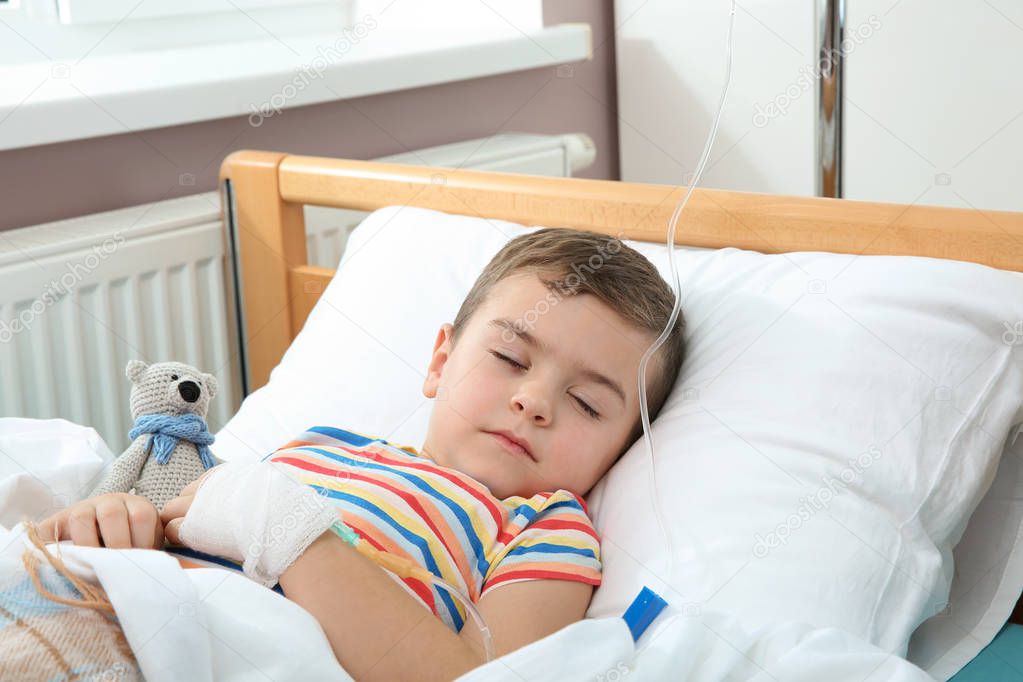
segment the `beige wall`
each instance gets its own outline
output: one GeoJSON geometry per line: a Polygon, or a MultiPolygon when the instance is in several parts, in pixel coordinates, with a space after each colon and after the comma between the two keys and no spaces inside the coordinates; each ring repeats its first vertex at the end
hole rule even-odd
{"type": "Polygon", "coordinates": [[[552,67],[356,99],[289,109],[253,128],[246,116],[0,152],[0,230],[13,228],[215,189],[219,163],[230,151],[246,148],[364,159],[504,132],[560,133],[585,132],[594,139],[597,149],[596,164],[579,175],[607,179],[618,179],[618,161],[612,0],[545,0],[545,23],[584,22],[593,26],[594,60],[575,64],[569,77],[557,77],[552,67]],[[181,184],[181,176],[194,177],[194,184],[181,184]]]}

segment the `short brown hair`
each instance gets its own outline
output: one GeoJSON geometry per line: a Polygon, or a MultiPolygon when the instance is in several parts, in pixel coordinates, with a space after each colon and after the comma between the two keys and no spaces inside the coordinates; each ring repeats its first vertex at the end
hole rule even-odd
{"type": "MultiPolygon", "coordinates": [[[[495,285],[512,274],[532,271],[552,293],[564,295],[588,293],[596,297],[637,328],[649,332],[655,338],[661,333],[670,318],[674,303],[673,292],[652,263],[640,253],[613,237],[595,232],[561,228],[544,228],[512,239],[494,256],[481,273],[463,302],[453,323],[452,345],[454,345],[473,314],[480,308],[495,285]]],[[[685,321],[681,310],[667,338],[652,359],[659,371],[648,385],[648,408],[651,422],[657,417],[676,380],[685,357],[684,329],[685,321]]],[[[642,434],[642,421],[640,416],[629,437],[623,452],[642,434]]]]}

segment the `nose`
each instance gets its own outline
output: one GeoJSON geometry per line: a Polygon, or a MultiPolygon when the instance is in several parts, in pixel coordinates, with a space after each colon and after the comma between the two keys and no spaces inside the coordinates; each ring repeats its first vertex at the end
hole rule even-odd
{"type": "Polygon", "coordinates": [[[183,381],[178,386],[178,390],[180,395],[186,402],[193,403],[197,401],[200,395],[200,390],[197,384],[191,381],[183,381]]]}
{"type": "Polygon", "coordinates": [[[543,397],[538,387],[521,386],[513,397],[511,403],[513,411],[524,414],[524,416],[539,425],[545,425],[549,423],[550,417],[550,407],[548,403],[543,397]]]}

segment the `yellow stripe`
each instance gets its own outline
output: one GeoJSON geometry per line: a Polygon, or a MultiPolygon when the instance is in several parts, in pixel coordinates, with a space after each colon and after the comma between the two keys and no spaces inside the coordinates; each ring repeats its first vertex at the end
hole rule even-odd
{"type": "MultiPolygon", "coordinates": [[[[539,544],[545,543],[556,544],[569,547],[576,549],[592,549],[595,555],[599,557],[599,544],[595,543],[592,537],[581,531],[574,531],[584,539],[581,539],[575,536],[557,535],[546,535],[536,538],[531,538],[527,535],[520,544],[513,544],[512,549],[525,547],[527,548],[539,544]]],[[[563,532],[567,529],[559,529],[559,532],[563,532]]],[[[528,526],[526,532],[528,533],[528,526]]]]}
{"type": "MultiPolygon", "coordinates": [[[[469,518],[470,526],[486,552],[493,544],[496,538],[490,538],[487,531],[486,526],[480,517],[482,512],[486,512],[482,505],[476,503],[475,499],[470,500],[470,507],[466,508],[463,498],[469,495],[461,488],[449,482],[437,473],[427,472],[417,469],[410,469],[405,472],[419,477],[430,490],[456,503],[460,509],[464,511],[469,518]]],[[[461,523],[451,529],[455,536],[462,532],[461,523]]],[[[418,488],[409,491],[414,494],[425,495],[425,491],[418,488]]],[[[471,557],[466,557],[467,562],[471,564],[471,557]]],[[[486,518],[490,519],[490,514],[486,513],[486,518]]]]}
{"type": "MultiPolygon", "coordinates": [[[[528,549],[538,544],[547,543],[556,544],[577,549],[593,549],[596,560],[600,562],[600,552],[599,545],[595,545],[592,537],[584,534],[580,531],[576,531],[589,540],[580,541],[575,539],[560,535],[545,536],[531,540],[527,537],[520,535],[515,538],[510,545],[506,545],[491,561],[492,570],[485,578],[484,583],[492,577],[500,569],[498,565],[507,557],[508,553],[514,550],[523,548],[528,549]],[[518,538],[523,538],[521,542],[515,542],[518,538]]],[[[545,554],[555,560],[558,555],[550,554],[545,554]]],[[[579,559],[588,559],[580,556],[579,559]]]]}
{"type": "MultiPolygon", "coordinates": [[[[426,542],[428,548],[439,568],[444,579],[453,582],[452,578],[457,576],[460,583],[465,579],[458,570],[450,564],[446,548],[423,521],[419,517],[402,514],[391,504],[387,502],[379,495],[372,494],[363,488],[346,489],[334,479],[317,475],[303,470],[297,470],[301,473],[296,478],[306,485],[312,484],[340,492],[355,494],[362,499],[379,507],[404,529],[417,535],[426,542]]],[[[409,542],[403,538],[391,541],[400,545],[409,542]]],[[[424,551],[416,546],[417,551],[424,551]]],[[[414,543],[407,543],[414,547],[414,543]]]]}

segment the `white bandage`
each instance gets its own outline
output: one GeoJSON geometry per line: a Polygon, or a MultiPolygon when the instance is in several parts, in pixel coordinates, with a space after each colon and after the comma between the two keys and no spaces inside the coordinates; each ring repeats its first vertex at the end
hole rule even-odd
{"type": "Polygon", "coordinates": [[[281,574],[322,534],[339,518],[339,511],[313,489],[290,478],[282,469],[285,465],[268,462],[244,462],[236,460],[213,467],[200,484],[193,501],[179,529],[179,536],[182,543],[196,550],[241,562],[246,575],[267,587],[272,587],[278,582],[281,574]]]}

